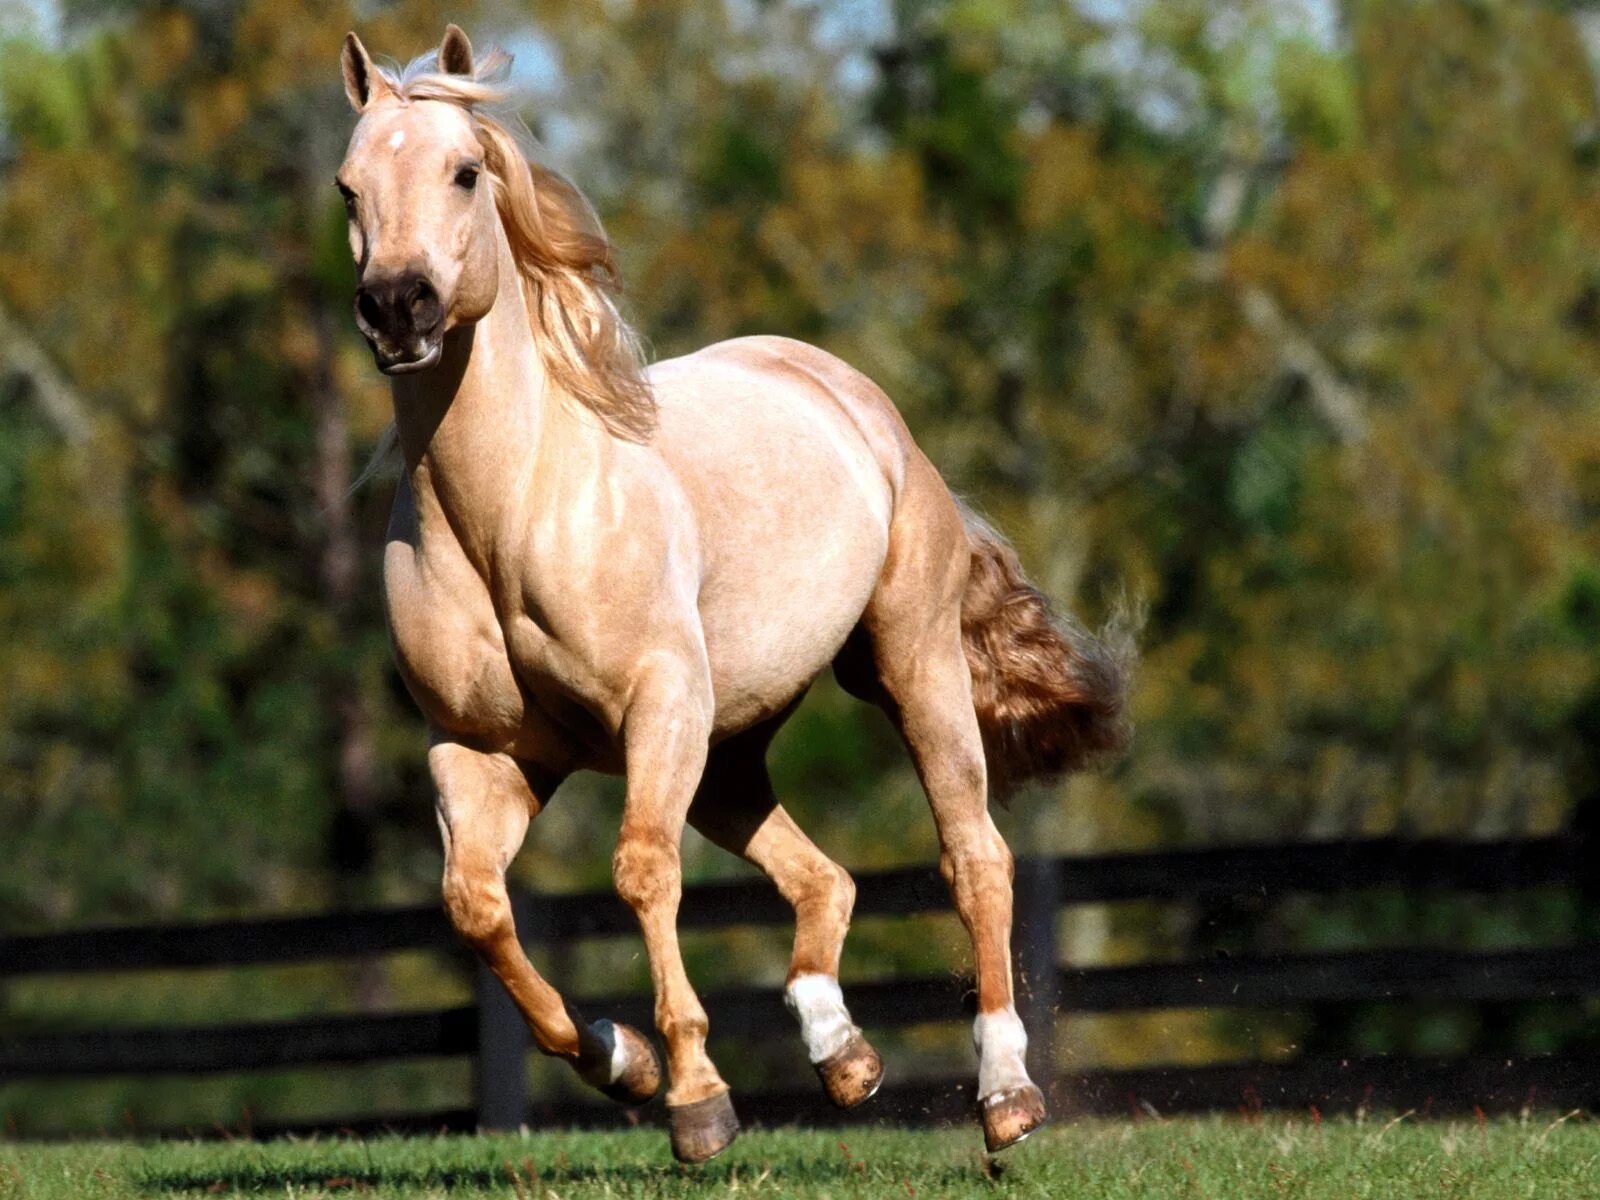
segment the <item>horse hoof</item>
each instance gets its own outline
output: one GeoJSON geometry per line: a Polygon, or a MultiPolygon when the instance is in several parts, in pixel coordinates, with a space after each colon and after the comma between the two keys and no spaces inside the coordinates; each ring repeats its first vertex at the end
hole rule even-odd
{"type": "Polygon", "coordinates": [[[594,1025],[609,1049],[609,1058],[600,1069],[602,1082],[591,1080],[602,1094],[615,1101],[630,1106],[642,1105],[654,1097],[659,1089],[662,1078],[661,1064],[653,1045],[642,1033],[628,1025],[602,1021],[594,1025]]]}
{"type": "Polygon", "coordinates": [[[998,1092],[980,1101],[980,1116],[984,1132],[987,1152],[996,1153],[1022,1141],[1046,1122],[1047,1116],[1043,1094],[1036,1085],[1027,1084],[998,1092]]]}
{"type": "Polygon", "coordinates": [[[680,1106],[668,1105],[669,1123],[673,1155],[681,1162],[691,1164],[704,1163],[722,1152],[733,1142],[739,1131],[739,1124],[728,1092],[724,1091],[707,1099],[680,1106]]]}
{"type": "Polygon", "coordinates": [[[849,1109],[864,1103],[877,1092],[882,1082],[884,1071],[881,1057],[857,1030],[842,1048],[815,1066],[830,1101],[840,1109],[849,1109]]]}

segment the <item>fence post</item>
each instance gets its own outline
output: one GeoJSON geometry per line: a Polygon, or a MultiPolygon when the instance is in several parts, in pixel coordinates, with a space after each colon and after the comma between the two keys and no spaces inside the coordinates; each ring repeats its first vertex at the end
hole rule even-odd
{"type": "MultiPolygon", "coordinates": [[[[477,1014],[477,1045],[474,1066],[474,1099],[478,1127],[483,1130],[502,1131],[519,1129],[526,1121],[528,1102],[526,1061],[531,1042],[526,1022],[502,983],[480,958],[475,957],[474,989],[477,1014]]],[[[520,896],[513,894],[514,909],[523,907],[520,896]]]]}
{"type": "Polygon", "coordinates": [[[1048,1096],[1052,1095],[1056,1075],[1055,1044],[1056,1021],[1061,998],[1059,951],[1056,933],[1057,916],[1061,901],[1060,862],[1056,857],[1024,858],[1015,863],[1013,954],[1018,980],[1018,1009],[1029,1039],[1029,1069],[1034,1081],[1048,1096]]]}

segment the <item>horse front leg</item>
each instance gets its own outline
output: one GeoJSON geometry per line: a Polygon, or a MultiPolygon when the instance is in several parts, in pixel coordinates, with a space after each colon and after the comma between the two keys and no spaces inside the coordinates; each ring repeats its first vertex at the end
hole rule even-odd
{"type": "Polygon", "coordinates": [[[620,1103],[642,1104],[655,1094],[660,1084],[660,1064],[647,1038],[633,1028],[603,1020],[588,1024],[530,964],[516,933],[504,874],[553,785],[535,790],[517,762],[506,755],[481,752],[455,741],[439,737],[429,749],[429,767],[438,792],[438,812],[445,853],[443,896],[447,914],[460,936],[473,947],[508,990],[528,1024],[540,1052],[569,1062],[586,1081],[620,1103]]]}
{"type": "Polygon", "coordinates": [[[681,1162],[702,1163],[724,1150],[739,1132],[726,1085],[705,1051],[708,1019],[686,973],[675,928],[682,890],[680,845],[687,814],[705,765],[711,724],[710,686],[706,672],[660,670],[638,683],[623,722],[626,781],[624,817],[613,861],[614,882],[620,896],[637,914],[646,946],[654,988],[656,1023],[667,1045],[669,1072],[668,1108],[673,1153],[681,1162]]]}

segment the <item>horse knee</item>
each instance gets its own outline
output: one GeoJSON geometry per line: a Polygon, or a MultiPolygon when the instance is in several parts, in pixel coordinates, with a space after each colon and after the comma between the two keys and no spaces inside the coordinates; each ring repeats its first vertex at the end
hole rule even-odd
{"type": "Polygon", "coordinates": [[[618,895],[637,913],[681,893],[681,872],[679,848],[663,831],[623,831],[613,856],[613,882],[618,895]]]}
{"type": "Polygon", "coordinates": [[[445,909],[453,927],[464,940],[474,947],[483,947],[497,940],[511,929],[513,919],[510,903],[502,879],[498,874],[452,866],[446,870],[442,890],[445,909]]]}

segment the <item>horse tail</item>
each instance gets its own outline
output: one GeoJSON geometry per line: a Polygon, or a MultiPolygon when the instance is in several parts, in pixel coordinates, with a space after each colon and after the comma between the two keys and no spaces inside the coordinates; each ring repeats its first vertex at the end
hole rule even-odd
{"type": "Polygon", "coordinates": [[[961,506],[973,557],[960,613],[963,642],[972,678],[973,699],[983,739],[992,794],[1003,802],[1020,786],[1031,779],[1051,778],[1108,761],[1125,750],[1133,732],[1125,711],[1133,661],[1133,640],[1123,621],[1115,619],[1097,634],[1055,612],[1045,596],[1026,579],[1014,549],[982,519],[961,506]]]}

